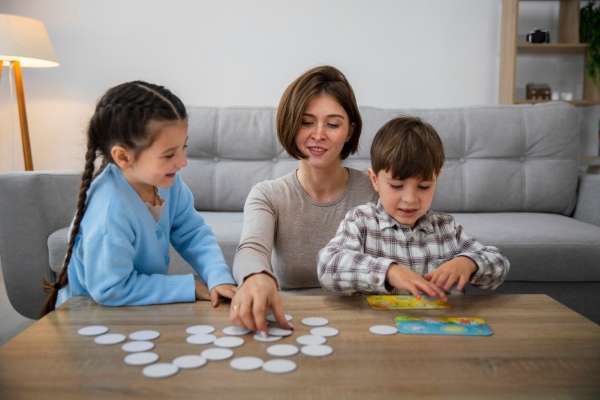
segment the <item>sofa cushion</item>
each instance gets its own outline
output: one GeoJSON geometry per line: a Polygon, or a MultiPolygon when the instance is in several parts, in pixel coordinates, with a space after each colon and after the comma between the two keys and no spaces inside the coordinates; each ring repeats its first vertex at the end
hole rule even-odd
{"type": "Polygon", "coordinates": [[[536,213],[453,213],[458,223],[464,226],[466,233],[485,244],[497,246],[509,259],[511,266],[507,279],[511,281],[600,281],[600,227],[560,215],[536,213]]]}
{"type": "MultiPolygon", "coordinates": [[[[579,120],[575,108],[565,102],[533,105],[469,107],[452,109],[381,109],[370,107],[360,107],[364,124],[358,151],[347,160],[345,164],[365,169],[369,166],[369,149],[375,133],[388,120],[406,114],[419,116],[434,126],[440,135],[444,144],[447,160],[439,180],[434,206],[436,210],[452,212],[547,212],[570,215],[575,205],[577,182],[577,154],[579,146],[579,120]]],[[[241,211],[246,197],[253,185],[260,181],[281,176],[297,167],[297,162],[286,154],[277,141],[275,126],[275,110],[271,108],[227,108],[189,107],[189,166],[181,171],[184,179],[194,192],[196,209],[212,211],[241,211]]]]}
{"type": "MultiPolygon", "coordinates": [[[[242,213],[236,212],[202,212],[201,214],[205,221],[212,229],[224,254],[227,263],[230,267],[233,262],[233,258],[239,242],[242,226],[242,213]]],[[[51,268],[58,273],[66,253],[68,228],[66,227],[53,232],[49,237],[48,242],[49,260],[51,268]]],[[[170,264],[169,273],[174,274],[182,274],[190,272],[190,268],[187,263],[178,253],[173,247],[170,247],[169,254],[171,260],[170,264]]]]}

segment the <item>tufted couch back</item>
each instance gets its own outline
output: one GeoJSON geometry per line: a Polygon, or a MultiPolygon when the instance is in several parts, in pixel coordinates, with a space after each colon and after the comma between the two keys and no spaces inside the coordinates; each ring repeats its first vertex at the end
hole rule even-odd
{"type": "MultiPolygon", "coordinates": [[[[557,213],[567,215],[572,212],[576,199],[579,120],[575,108],[563,102],[536,105],[498,106],[427,110],[386,110],[362,106],[363,128],[358,152],[346,160],[346,165],[362,169],[369,168],[369,148],[376,131],[388,120],[403,114],[416,115],[433,125],[441,136],[446,151],[446,161],[440,177],[433,209],[449,212],[504,212],[513,211],[557,213]]],[[[189,107],[189,166],[182,171],[184,178],[195,194],[197,209],[209,211],[241,211],[246,197],[253,185],[262,180],[278,177],[293,170],[298,162],[289,157],[278,143],[275,131],[275,110],[271,108],[217,108],[189,107]]]]}

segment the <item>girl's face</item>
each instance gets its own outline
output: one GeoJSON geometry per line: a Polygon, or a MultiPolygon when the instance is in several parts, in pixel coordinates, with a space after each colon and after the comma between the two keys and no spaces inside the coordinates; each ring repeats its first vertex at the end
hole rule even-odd
{"type": "Polygon", "coordinates": [[[302,117],[301,126],[296,135],[295,142],[299,150],[308,158],[303,160],[313,167],[322,168],[329,167],[340,162],[340,155],[344,145],[350,139],[350,124],[348,115],[342,106],[331,96],[327,94],[321,94],[314,97],[310,100],[302,117]]]}
{"type": "Polygon", "coordinates": [[[167,122],[151,122],[149,128],[155,130],[159,130],[154,134],[157,135],[152,145],[141,152],[138,156],[124,172],[128,180],[134,187],[137,185],[146,185],[165,188],[171,186],[174,182],[175,175],[179,170],[187,165],[187,157],[186,153],[187,143],[187,122],[181,121],[167,122]]]}

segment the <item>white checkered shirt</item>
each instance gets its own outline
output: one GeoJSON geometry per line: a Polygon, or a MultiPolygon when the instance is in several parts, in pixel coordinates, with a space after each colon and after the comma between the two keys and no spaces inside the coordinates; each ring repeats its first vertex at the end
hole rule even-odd
{"type": "Polygon", "coordinates": [[[390,264],[395,263],[405,266],[417,273],[424,275],[438,268],[442,263],[459,256],[465,256],[476,262],[477,270],[471,277],[470,283],[483,289],[494,289],[502,283],[509,269],[509,261],[495,247],[483,245],[465,234],[462,226],[457,224],[451,215],[443,213],[430,211],[418,221],[414,228],[399,224],[384,209],[380,202],[361,205],[350,210],[342,221],[333,239],[318,253],[317,272],[321,285],[328,290],[350,294],[355,292],[372,293],[397,293],[386,282],[386,275],[390,264]]]}

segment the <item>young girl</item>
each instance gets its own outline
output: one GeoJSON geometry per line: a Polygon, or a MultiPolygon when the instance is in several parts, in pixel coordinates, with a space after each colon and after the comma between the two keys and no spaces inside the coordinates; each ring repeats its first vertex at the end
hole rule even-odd
{"type": "Polygon", "coordinates": [[[176,173],[186,165],[187,129],[187,114],[182,101],[164,87],[138,81],[120,84],[109,90],[98,102],[87,132],[87,150],[75,217],[72,225],[66,256],[56,283],[44,285],[50,292],[42,316],[72,296],[90,296],[98,303],[111,306],[187,302],[206,297],[206,289],[201,282],[196,282],[193,275],[167,275],[169,263],[169,242],[190,263],[210,290],[210,296],[213,306],[217,306],[219,297],[232,298],[235,292],[234,280],[211,230],[193,207],[193,197],[190,190],[176,173]],[[94,174],[96,158],[100,161],[98,171],[94,174]]]}

